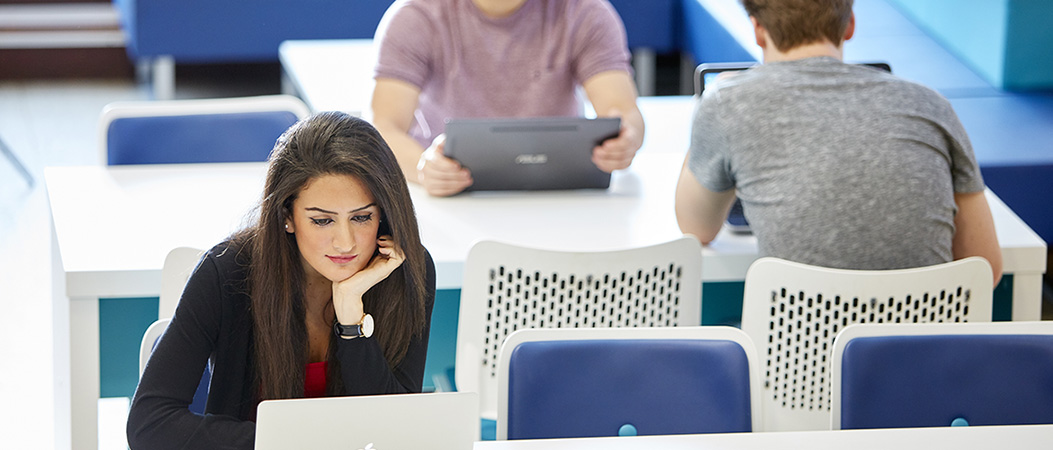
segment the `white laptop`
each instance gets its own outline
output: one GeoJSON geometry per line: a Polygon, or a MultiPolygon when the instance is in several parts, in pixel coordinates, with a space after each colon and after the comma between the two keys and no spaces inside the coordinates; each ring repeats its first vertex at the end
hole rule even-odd
{"type": "Polygon", "coordinates": [[[544,118],[451,119],[446,121],[444,154],[460,163],[471,171],[474,183],[467,190],[538,190],[605,189],[609,187],[610,174],[599,170],[592,161],[592,149],[608,138],[617,137],[621,119],[609,118],[548,117],[544,118]]]}
{"type": "Polygon", "coordinates": [[[258,405],[255,450],[325,449],[330,450],[470,450],[480,436],[479,395],[471,392],[450,392],[446,393],[409,394],[279,400],[263,401],[258,405]]]}

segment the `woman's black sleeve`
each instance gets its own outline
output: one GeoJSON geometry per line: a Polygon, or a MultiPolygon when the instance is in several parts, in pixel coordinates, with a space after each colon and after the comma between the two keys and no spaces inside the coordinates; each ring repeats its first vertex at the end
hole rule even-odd
{"type": "MultiPolygon", "coordinates": [[[[130,449],[253,449],[256,424],[232,416],[208,414],[199,416],[188,409],[210,356],[214,351],[222,323],[222,279],[213,256],[209,254],[200,264],[189,279],[171,322],[157,344],[142,375],[130,408],[127,425],[127,436],[130,449]]],[[[213,378],[213,390],[217,386],[213,378]]]]}
{"type": "Polygon", "coordinates": [[[435,271],[434,264],[429,254],[425,253],[427,262],[425,317],[425,325],[420,335],[413,338],[402,361],[393,369],[389,368],[383,350],[376,339],[334,339],[337,343],[337,358],[340,364],[342,379],[348,395],[361,395],[421,392],[430,330],[431,317],[435,296],[435,271]]]}

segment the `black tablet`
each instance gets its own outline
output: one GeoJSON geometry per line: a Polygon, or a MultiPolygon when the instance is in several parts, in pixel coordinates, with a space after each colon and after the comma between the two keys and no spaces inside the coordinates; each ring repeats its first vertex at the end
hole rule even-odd
{"type": "Polygon", "coordinates": [[[446,121],[444,154],[470,170],[474,181],[468,190],[538,190],[607,189],[610,183],[610,174],[597,168],[592,161],[592,149],[605,140],[619,135],[620,118],[604,118],[590,119],[574,117],[545,118],[451,119],[446,121]]]}

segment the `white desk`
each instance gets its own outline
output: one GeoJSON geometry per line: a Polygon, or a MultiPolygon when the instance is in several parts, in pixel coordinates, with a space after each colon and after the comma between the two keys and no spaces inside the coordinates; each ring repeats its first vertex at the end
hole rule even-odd
{"type": "MultiPolygon", "coordinates": [[[[162,262],[169,249],[179,246],[210,248],[239,227],[262,191],[264,165],[254,164],[46,168],[45,177],[52,212],[55,337],[57,435],[70,431],[77,448],[95,448],[97,440],[97,401],[99,397],[99,298],[154,297],[159,294],[162,262]]],[[[545,248],[591,250],[625,248],[664,242],[680,236],[673,213],[675,182],[688,144],[691,97],[647,97],[639,101],[647,125],[644,146],[630,170],[614,174],[611,189],[604,192],[548,193],[475,193],[449,198],[431,198],[414,185],[411,190],[420,221],[423,241],[436,261],[438,289],[459,288],[464,259],[473,241],[486,238],[545,248]]],[[[372,89],[354,81],[371,72],[371,63],[339,52],[364,51],[362,42],[326,41],[305,46],[289,43],[282,44],[282,63],[286,74],[314,110],[363,111],[372,89]],[[326,45],[344,50],[326,52],[326,45]]],[[[1045,268],[1046,244],[994,195],[988,192],[1003,253],[1004,273],[1013,275],[1013,320],[1039,320],[1041,305],[1041,277],[1045,268]]],[[[722,232],[704,251],[703,281],[741,281],[756,255],[755,239],[722,232]]]]}
{"type": "Polygon", "coordinates": [[[683,449],[700,450],[767,450],[772,449],[827,450],[929,450],[933,449],[986,450],[999,448],[1024,449],[1048,449],[1053,441],[1053,425],[1024,425],[1018,426],[958,427],[790,432],[772,432],[597,438],[501,441],[481,441],[474,444],[474,450],[636,450],[652,449],[673,450],[683,449]]]}
{"type": "Polygon", "coordinates": [[[374,83],[372,76],[376,58],[371,39],[343,39],[339,40],[295,40],[283,41],[279,47],[279,58],[282,68],[282,93],[301,96],[313,111],[337,110],[361,117],[369,109],[374,83]]]}
{"type": "MultiPolygon", "coordinates": [[[[210,248],[240,226],[262,191],[264,163],[194,165],[50,167],[44,171],[53,218],[54,281],[56,330],[56,374],[69,381],[69,407],[72,412],[72,437],[78,448],[94,448],[99,399],[99,298],[146,297],[159,295],[162,261],[169,250],[178,246],[210,248]],[[77,375],[70,378],[60,376],[64,371],[77,375]]],[[[590,250],[626,248],[663,242],[680,236],[673,212],[673,194],[682,156],[678,152],[641,152],[630,170],[615,173],[609,191],[510,193],[475,193],[449,198],[432,198],[415,185],[410,187],[420,222],[423,242],[435,259],[438,289],[459,288],[464,260],[472,243],[483,238],[546,248],[590,250]]],[[[993,194],[988,192],[1003,253],[1005,273],[1014,275],[1013,320],[1038,320],[1040,315],[1041,275],[1045,267],[1045,243],[993,194]]],[[[756,255],[755,238],[722,233],[704,250],[703,281],[741,281],[756,255]]],[[[65,385],[57,393],[58,411],[64,411],[65,385]]],[[[60,431],[69,426],[63,416],[56,425],[60,431]]]]}

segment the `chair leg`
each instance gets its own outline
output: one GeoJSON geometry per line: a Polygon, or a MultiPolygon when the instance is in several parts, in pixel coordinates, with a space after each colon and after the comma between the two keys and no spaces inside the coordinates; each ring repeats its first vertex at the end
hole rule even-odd
{"type": "Polygon", "coordinates": [[[35,182],[34,178],[22,162],[18,158],[2,139],[0,139],[0,150],[7,158],[26,180],[27,184],[31,187],[34,186],[35,182]]]}
{"type": "Polygon", "coordinates": [[[639,96],[651,96],[655,95],[656,76],[656,63],[657,59],[654,50],[649,48],[633,48],[632,61],[633,68],[635,72],[638,92],[639,96]]]}
{"type": "Polygon", "coordinates": [[[680,59],[680,95],[691,95],[695,92],[694,80],[696,64],[692,56],[688,53],[682,53],[680,59]]]}
{"type": "Polygon", "coordinates": [[[155,100],[170,100],[174,98],[175,82],[175,64],[174,57],[169,55],[155,57],[151,64],[151,83],[153,94],[155,100]]]}

